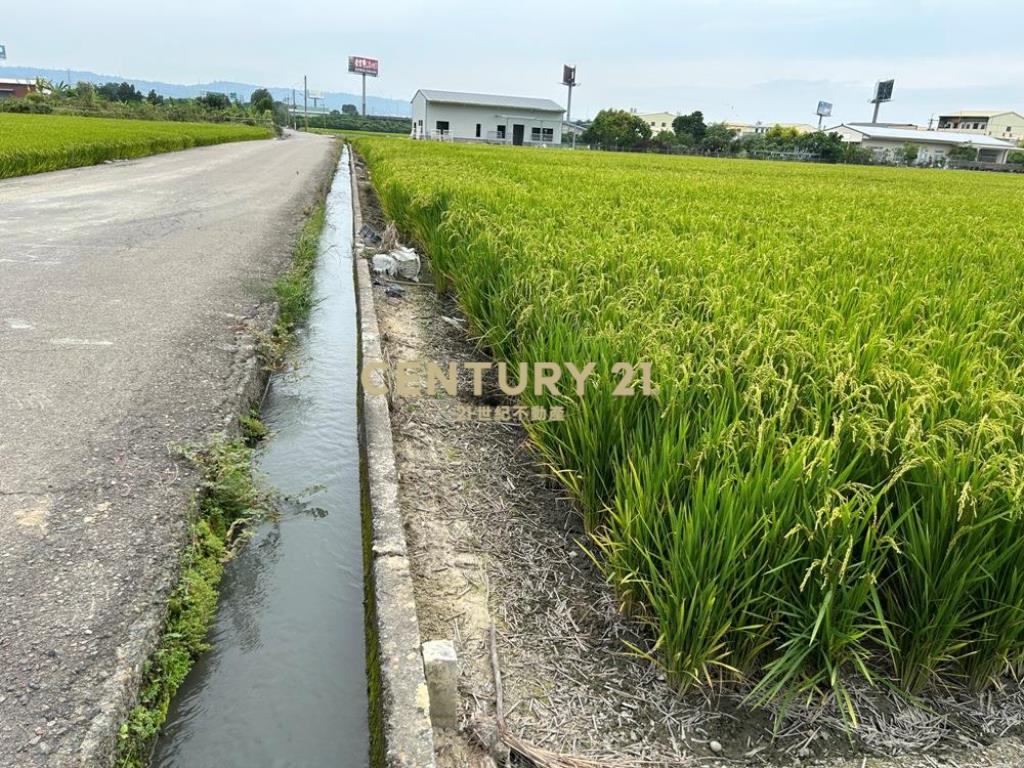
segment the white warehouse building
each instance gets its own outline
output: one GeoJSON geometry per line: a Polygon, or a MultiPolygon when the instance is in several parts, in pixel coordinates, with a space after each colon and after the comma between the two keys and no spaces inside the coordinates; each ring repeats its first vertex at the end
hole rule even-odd
{"type": "Polygon", "coordinates": [[[412,138],[521,145],[556,145],[561,143],[562,125],[565,110],[553,100],[545,99],[421,89],[412,98],[412,138]]]}
{"type": "Polygon", "coordinates": [[[978,150],[978,161],[1002,164],[1007,162],[1008,154],[1016,148],[1013,143],[979,133],[968,133],[945,130],[937,131],[895,127],[879,124],[851,123],[837,126],[827,130],[839,133],[843,141],[860,144],[864,148],[873,151],[878,158],[889,161],[899,158],[907,145],[918,146],[918,164],[942,163],[954,147],[966,146],[978,150]]]}

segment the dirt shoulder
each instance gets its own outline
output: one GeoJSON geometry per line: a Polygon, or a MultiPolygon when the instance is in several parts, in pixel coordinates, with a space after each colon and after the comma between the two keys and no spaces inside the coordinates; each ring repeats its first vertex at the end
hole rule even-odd
{"type": "MultiPolygon", "coordinates": [[[[494,692],[488,628],[495,624],[508,724],[513,734],[551,752],[585,757],[615,766],[782,765],[894,768],[898,766],[1007,766],[1024,764],[1024,746],[1019,738],[998,738],[1021,725],[1019,693],[1001,702],[948,702],[948,707],[928,712],[900,706],[867,707],[860,735],[851,745],[833,712],[805,710],[784,720],[777,738],[772,735],[775,713],[743,707],[739,691],[708,700],[698,695],[678,696],[653,664],[628,652],[628,646],[649,647],[650,637],[620,614],[614,597],[585,551],[587,540],[574,509],[530,450],[525,431],[518,423],[478,419],[477,408],[508,404],[494,397],[473,398],[469,379],[459,381],[459,396],[405,397],[391,394],[393,434],[403,517],[423,640],[453,639],[459,656],[462,715],[459,730],[434,729],[439,767],[502,765],[502,751],[480,746],[493,738],[494,692]],[[973,728],[960,727],[973,716],[973,728]]],[[[380,277],[373,292],[386,360],[401,361],[467,362],[487,359],[470,342],[461,313],[451,297],[439,297],[431,285],[396,284],[380,277]]],[[[387,226],[361,162],[356,160],[363,219],[380,233],[387,226]]]]}
{"type": "Polygon", "coordinates": [[[0,205],[5,219],[0,248],[0,620],[0,764],[7,766],[90,766],[107,764],[112,757],[117,729],[135,695],[140,666],[156,642],[167,593],[176,580],[186,509],[198,478],[168,447],[174,444],[201,442],[234,420],[257,373],[253,331],[265,329],[271,317],[273,280],[288,262],[302,214],[331,168],[331,140],[299,135],[285,140],[222,145],[113,165],[0,181],[0,205]]]}

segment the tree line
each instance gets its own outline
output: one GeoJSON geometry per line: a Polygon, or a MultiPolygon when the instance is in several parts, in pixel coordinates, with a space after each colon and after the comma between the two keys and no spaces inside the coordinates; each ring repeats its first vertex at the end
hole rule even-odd
{"type": "Polygon", "coordinates": [[[23,98],[0,101],[0,111],[42,114],[50,113],[140,119],[205,122],[243,122],[253,124],[272,121],[277,126],[285,125],[288,120],[287,108],[283,103],[274,100],[268,89],[260,88],[253,91],[247,102],[223,93],[209,92],[197,97],[179,98],[167,97],[152,90],[145,94],[130,82],[111,82],[99,84],[81,81],[73,85],[62,82],[53,82],[39,78],[36,90],[23,98]]]}
{"type": "Polygon", "coordinates": [[[706,123],[702,111],[697,111],[676,117],[672,124],[672,129],[653,134],[650,126],[637,115],[623,110],[608,110],[600,111],[581,137],[583,141],[602,149],[625,150],[648,150],[697,154],[762,156],[785,155],[829,162],[870,162],[871,153],[856,145],[844,143],[838,133],[802,132],[795,129],[776,126],[762,133],[743,136],[723,122],[706,123]]]}

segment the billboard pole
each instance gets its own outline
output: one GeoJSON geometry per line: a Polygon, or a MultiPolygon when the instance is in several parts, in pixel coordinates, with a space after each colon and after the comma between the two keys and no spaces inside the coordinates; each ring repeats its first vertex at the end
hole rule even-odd
{"type": "Polygon", "coordinates": [[[831,116],[832,112],[833,104],[829,102],[819,101],[817,106],[816,113],[818,117],[818,132],[822,132],[823,118],[826,116],[831,116]]]}
{"type": "Polygon", "coordinates": [[[374,77],[379,75],[379,60],[360,56],[349,56],[348,61],[348,73],[361,74],[362,82],[362,115],[367,117],[366,98],[366,79],[367,75],[374,77]]]}
{"type": "Polygon", "coordinates": [[[894,85],[894,80],[889,80],[877,82],[874,96],[870,103],[874,103],[872,125],[877,124],[880,106],[881,103],[891,101],[894,85]]]}
{"type": "MultiPolygon", "coordinates": [[[[563,65],[563,84],[567,86],[568,91],[566,117],[564,122],[571,124],[571,110],[572,94],[573,88],[577,85],[576,80],[576,66],[563,65]]],[[[572,147],[575,148],[576,138],[575,130],[571,129],[572,139],[572,147]]]]}

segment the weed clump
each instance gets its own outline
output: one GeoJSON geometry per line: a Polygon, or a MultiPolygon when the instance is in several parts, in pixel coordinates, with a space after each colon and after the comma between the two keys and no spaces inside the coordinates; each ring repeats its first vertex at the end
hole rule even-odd
{"type": "Polygon", "coordinates": [[[205,447],[185,449],[184,455],[195,464],[200,474],[200,487],[195,497],[189,527],[189,538],[180,559],[180,578],[167,603],[167,612],[159,646],[145,663],[138,703],[120,729],[116,765],[120,768],[145,768],[156,736],[166,717],[171,700],[198,656],[210,647],[205,638],[216,612],[219,584],[237,530],[266,508],[266,498],[253,477],[251,448],[242,440],[218,440],[205,447]]]}

